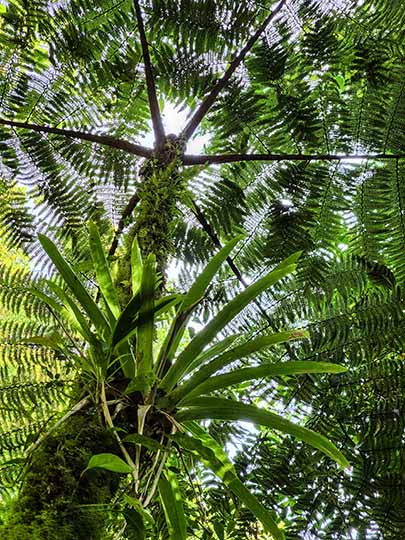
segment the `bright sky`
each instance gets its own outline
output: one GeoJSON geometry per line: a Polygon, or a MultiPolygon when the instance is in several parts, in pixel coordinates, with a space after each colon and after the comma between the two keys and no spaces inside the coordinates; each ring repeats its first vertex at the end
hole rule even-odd
{"type": "MultiPolygon", "coordinates": [[[[187,107],[181,110],[170,103],[166,103],[163,112],[162,111],[163,122],[166,134],[172,134],[179,135],[181,131],[187,123],[187,118],[191,111],[187,107]]],[[[203,135],[202,136],[198,134],[190,140],[187,146],[187,154],[197,154],[204,153],[204,146],[208,143],[210,138],[209,134],[203,135]]],[[[150,131],[140,143],[149,147],[153,146],[154,142],[151,121],[150,124],[150,131]]]]}

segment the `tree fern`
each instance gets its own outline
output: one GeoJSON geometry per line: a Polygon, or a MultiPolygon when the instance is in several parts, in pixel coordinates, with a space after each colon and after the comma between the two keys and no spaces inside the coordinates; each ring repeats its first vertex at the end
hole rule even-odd
{"type": "MultiPolygon", "coordinates": [[[[19,0],[1,5],[0,144],[1,255],[0,396],[3,493],[15,483],[28,448],[72,407],[71,383],[79,377],[71,362],[70,348],[55,349],[60,323],[31,291],[34,286],[49,295],[44,278],[55,280],[55,273],[36,240],[39,232],[53,240],[97,304],[100,300],[88,242],[87,223],[95,222],[122,305],[132,296],[127,264],[133,235],[138,234],[143,257],[154,251],[163,274],[171,256],[181,272],[177,284],[165,279],[159,287],[187,290],[213,254],[242,231],[245,235],[195,307],[187,341],[228,302],[294,252],[302,252],[295,276],[286,276],[238,313],[217,339],[243,333],[240,343],[292,328],[306,328],[310,337],[299,344],[286,343],[223,367],[222,373],[264,363],[329,361],[350,368],[344,375],[285,375],[233,387],[215,395],[249,404],[265,404],[329,437],[344,452],[352,457],[352,472],[346,476],[326,457],[269,429],[229,431],[215,418],[209,428],[215,440],[235,446],[234,473],[284,522],[287,538],[399,538],[403,532],[402,420],[402,378],[405,197],[403,186],[404,128],[403,10],[400,0],[247,2],[219,1],[126,0],[114,2],[19,0]],[[185,126],[179,126],[179,138],[167,136],[161,113],[164,101],[190,109],[185,126]],[[186,143],[199,134],[208,135],[204,153],[191,156],[186,143]],[[49,346],[23,341],[33,334],[49,340],[49,346]],[[152,125],[155,147],[143,146],[152,125]]],[[[265,533],[249,509],[194,459],[191,449],[171,454],[168,465],[178,477],[176,490],[184,496],[189,536],[228,538],[260,537],[265,533]]],[[[113,499],[107,503],[111,523],[105,523],[105,536],[135,535],[137,509],[113,499]]],[[[172,524],[156,497],[150,502],[156,523],[145,521],[149,538],[170,538],[172,524]]],[[[61,434],[52,434],[48,450],[61,434]]]]}

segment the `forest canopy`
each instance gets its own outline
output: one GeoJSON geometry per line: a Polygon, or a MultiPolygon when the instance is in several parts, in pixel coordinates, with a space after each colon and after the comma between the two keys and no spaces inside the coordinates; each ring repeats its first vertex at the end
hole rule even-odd
{"type": "Polygon", "coordinates": [[[405,534],[405,392],[404,350],[405,212],[405,11],[402,0],[85,0],[1,0],[0,13],[0,537],[9,540],[89,540],[284,539],[396,540],[405,534]],[[168,110],[182,111],[185,124],[168,134],[163,112],[168,110]],[[201,153],[191,151],[197,141],[205,141],[201,153]]]}

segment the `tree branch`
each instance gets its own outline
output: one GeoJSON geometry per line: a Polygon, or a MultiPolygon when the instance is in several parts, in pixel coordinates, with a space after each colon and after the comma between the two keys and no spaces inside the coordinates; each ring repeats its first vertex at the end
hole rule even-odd
{"type": "Polygon", "coordinates": [[[0,125],[2,125],[30,130],[33,131],[53,134],[75,139],[85,140],[125,151],[131,154],[147,158],[151,157],[153,150],[143,146],[131,143],[125,140],[117,139],[111,136],[105,135],[97,135],[85,132],[50,127],[15,121],[0,119],[0,125]]]}
{"type": "Polygon", "coordinates": [[[331,161],[354,160],[361,160],[359,159],[370,160],[401,159],[405,158],[405,154],[393,154],[382,153],[378,154],[233,154],[211,155],[184,155],[182,164],[190,166],[194,165],[215,164],[250,161],[273,161],[277,162],[288,161],[331,161]]]}
{"type": "Polygon", "coordinates": [[[117,230],[115,232],[113,240],[108,253],[108,257],[112,257],[115,253],[118,246],[118,242],[121,235],[125,226],[126,219],[130,217],[137,204],[139,201],[139,196],[135,192],[130,199],[128,203],[124,209],[118,224],[117,230]]]}
{"type": "MultiPolygon", "coordinates": [[[[203,228],[203,229],[208,235],[213,243],[216,247],[221,248],[222,246],[218,236],[217,235],[210,224],[207,220],[202,211],[195,201],[192,201],[193,207],[192,209],[195,216],[203,228]]],[[[243,286],[247,288],[247,284],[239,270],[236,266],[232,258],[229,256],[225,259],[234,274],[243,286]]]]}
{"type": "Polygon", "coordinates": [[[279,3],[261,25],[258,29],[250,38],[243,49],[239,53],[232,61],[222,77],[216,84],[206,98],[202,102],[182,132],[181,137],[188,141],[193,134],[215,101],[217,97],[226,85],[235,71],[242,62],[255,43],[266,28],[279,12],[287,0],[281,0],[279,3]]]}
{"type": "MultiPolygon", "coordinates": [[[[221,248],[222,246],[218,236],[204,215],[202,211],[195,201],[191,200],[193,206],[192,210],[195,216],[216,247],[221,248]]],[[[232,258],[229,255],[225,260],[238,280],[245,288],[248,287],[248,283],[244,279],[232,258]]],[[[260,303],[258,299],[255,299],[254,302],[270,327],[276,332],[280,331],[276,326],[260,303]]],[[[286,344],[287,351],[292,355],[292,351],[288,344],[286,344]]]]}
{"type": "Polygon", "coordinates": [[[165,138],[165,134],[158,102],[157,98],[156,89],[148,46],[143,21],[142,14],[138,0],[134,0],[134,4],[136,15],[140,39],[142,48],[145,72],[148,96],[149,105],[151,116],[156,145],[160,147],[163,143],[165,138]]]}

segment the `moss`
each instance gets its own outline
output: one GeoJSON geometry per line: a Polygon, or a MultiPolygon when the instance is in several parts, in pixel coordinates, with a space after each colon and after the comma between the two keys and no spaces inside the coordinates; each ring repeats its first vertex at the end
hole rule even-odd
{"type": "Polygon", "coordinates": [[[125,306],[131,298],[130,275],[130,253],[133,239],[136,235],[143,257],[152,253],[156,256],[157,270],[162,276],[164,281],[166,267],[169,256],[174,253],[173,236],[173,229],[178,212],[177,203],[182,200],[186,186],[185,176],[180,172],[181,160],[185,148],[182,140],[173,135],[168,135],[162,147],[156,149],[153,157],[145,161],[140,172],[140,181],[137,187],[139,202],[136,208],[135,222],[128,232],[123,250],[117,260],[116,278],[115,280],[121,305],[125,306]]]}
{"type": "Polygon", "coordinates": [[[154,252],[156,257],[158,270],[163,273],[166,265],[168,256],[173,253],[172,228],[177,212],[177,203],[181,200],[185,186],[184,176],[179,172],[180,158],[182,151],[181,144],[178,139],[169,136],[162,148],[158,150],[154,158],[145,163],[141,172],[141,182],[137,189],[140,200],[137,210],[136,222],[131,234],[136,235],[142,252],[144,256],[154,252]]]}
{"type": "Polygon", "coordinates": [[[81,476],[92,454],[103,452],[117,452],[114,440],[109,432],[100,426],[94,414],[84,413],[71,417],[56,433],[51,435],[35,452],[18,498],[12,508],[11,517],[7,524],[0,528],[0,539],[8,540],[99,540],[102,536],[105,524],[105,508],[85,507],[80,505],[109,504],[118,487],[119,478],[117,474],[102,470],[91,470],[81,476]]]}

